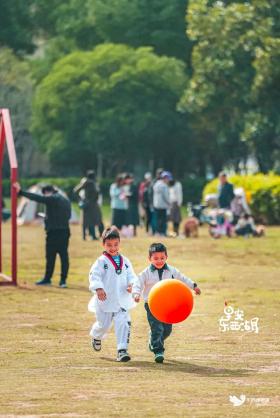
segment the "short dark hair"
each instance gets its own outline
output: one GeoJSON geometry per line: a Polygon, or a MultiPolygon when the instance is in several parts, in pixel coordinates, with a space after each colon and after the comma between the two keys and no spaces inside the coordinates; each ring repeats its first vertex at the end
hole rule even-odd
{"type": "Polygon", "coordinates": [[[43,186],[41,190],[43,194],[50,192],[54,193],[58,191],[57,190],[53,185],[48,184],[48,185],[43,186]]]}
{"type": "Polygon", "coordinates": [[[112,226],[105,229],[102,234],[102,238],[103,244],[107,241],[105,240],[115,239],[119,239],[120,241],[120,234],[118,228],[116,226],[112,226]]]}
{"type": "Polygon", "coordinates": [[[164,252],[167,256],[167,249],[165,245],[161,243],[153,243],[149,248],[149,257],[153,256],[151,255],[157,252],[164,252]]]}

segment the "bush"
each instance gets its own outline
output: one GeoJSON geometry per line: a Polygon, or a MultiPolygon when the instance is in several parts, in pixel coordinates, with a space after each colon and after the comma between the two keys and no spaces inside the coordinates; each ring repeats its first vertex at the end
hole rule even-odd
{"type": "Polygon", "coordinates": [[[184,203],[193,202],[191,203],[197,204],[201,202],[203,189],[206,183],[206,182],[205,178],[201,177],[187,177],[189,178],[185,178],[182,182],[183,194],[184,203]]]}
{"type": "MultiPolygon", "coordinates": [[[[262,174],[257,174],[255,175],[250,175],[244,176],[238,175],[230,176],[229,181],[234,184],[235,187],[243,187],[246,193],[247,199],[253,214],[257,221],[269,224],[280,224],[280,176],[273,174],[266,175],[262,174]]],[[[215,179],[208,183],[203,190],[203,198],[210,193],[217,193],[218,179],[215,179]]]]}

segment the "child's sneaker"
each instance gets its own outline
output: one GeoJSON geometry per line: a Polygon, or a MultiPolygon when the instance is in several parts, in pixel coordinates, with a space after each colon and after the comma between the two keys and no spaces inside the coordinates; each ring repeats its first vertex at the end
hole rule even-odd
{"type": "Polygon", "coordinates": [[[156,353],[155,356],[155,362],[159,363],[163,363],[164,359],[164,354],[162,353],[156,353]]]}
{"type": "Polygon", "coordinates": [[[92,346],[95,351],[100,351],[101,349],[101,340],[96,339],[92,338],[92,346]]]}
{"type": "Polygon", "coordinates": [[[131,358],[127,351],[124,349],[120,349],[122,350],[118,350],[117,361],[120,362],[127,362],[131,360],[131,358]]]}

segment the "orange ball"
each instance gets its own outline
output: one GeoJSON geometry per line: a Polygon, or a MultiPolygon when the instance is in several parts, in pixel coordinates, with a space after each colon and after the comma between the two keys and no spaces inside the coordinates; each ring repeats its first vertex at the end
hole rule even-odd
{"type": "Polygon", "coordinates": [[[191,290],[182,282],[176,279],[165,279],[160,281],[153,286],[149,294],[148,303],[151,312],[155,318],[162,322],[171,324],[180,322],[186,319],[192,311],[193,307],[193,296],[191,290]]]}

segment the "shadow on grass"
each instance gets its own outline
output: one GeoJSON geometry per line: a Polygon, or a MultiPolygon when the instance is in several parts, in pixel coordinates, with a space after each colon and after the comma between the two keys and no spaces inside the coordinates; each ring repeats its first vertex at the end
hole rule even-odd
{"type": "MultiPolygon", "coordinates": [[[[236,377],[249,376],[253,374],[253,370],[247,369],[231,369],[211,367],[199,365],[181,361],[173,360],[167,360],[162,364],[157,364],[152,361],[147,361],[133,360],[128,363],[117,363],[120,365],[124,365],[133,369],[135,368],[139,368],[155,370],[155,367],[159,367],[161,371],[164,370],[168,372],[180,372],[203,376],[208,377],[236,377]]],[[[100,359],[116,364],[115,360],[111,358],[105,357],[100,357],[100,359]]]]}

